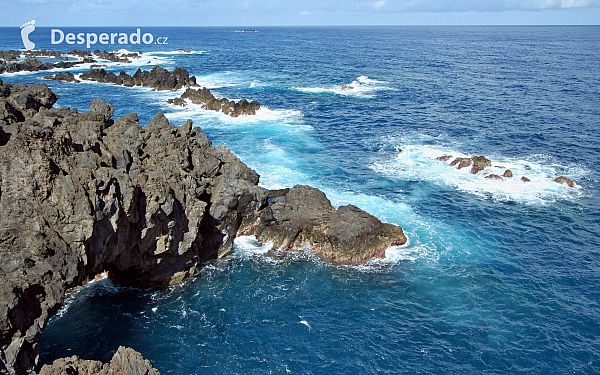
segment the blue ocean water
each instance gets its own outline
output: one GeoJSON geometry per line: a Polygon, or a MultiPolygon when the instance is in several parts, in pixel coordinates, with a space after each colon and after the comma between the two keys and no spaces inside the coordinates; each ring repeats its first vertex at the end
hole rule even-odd
{"type": "MultiPolygon", "coordinates": [[[[163,101],[178,94],[92,83],[72,84],[41,80],[45,73],[3,74],[4,82],[46,83],[61,97],[57,104],[86,111],[92,98],[99,96],[117,106],[116,117],[135,111],[144,125],[160,110],[176,125],[190,118],[217,144],[225,144],[261,175],[261,185],[274,188],[306,183],[324,190],[336,205],[351,203],[405,229],[410,245],[389,251],[386,259],[358,267],[331,266],[306,253],[281,262],[265,256],[266,247],[245,236],[237,240],[232,257],[207,263],[198,277],[172,288],[142,291],[123,288],[105,280],[91,283],[72,296],[47,327],[40,344],[42,362],[76,354],[84,358],[108,360],[118,345],[130,346],[145,354],[163,374],[280,373],[600,373],[600,180],[600,27],[314,27],[306,28],[260,28],[257,33],[236,33],[234,28],[147,28],[143,31],[170,37],[167,45],[133,45],[117,47],[146,53],[135,64],[110,64],[108,69],[132,71],[158,63],[166,68],[185,67],[219,97],[256,99],[266,106],[256,117],[231,118],[194,107],[179,109],[163,101]],[[511,168],[516,181],[491,181],[450,167],[434,159],[441,155],[486,155],[500,171],[511,168]],[[577,181],[575,190],[551,181],[560,174],[577,181]],[[532,180],[526,185],[517,180],[523,174],[532,180]],[[355,90],[341,91],[341,84],[353,86],[355,90]]],[[[39,28],[30,36],[39,48],[70,50],[72,45],[50,45],[49,29],[39,28]]],[[[0,29],[3,50],[22,48],[18,29],[0,29]]],[[[67,32],[101,32],[106,29],[63,29],[67,32]]]]}

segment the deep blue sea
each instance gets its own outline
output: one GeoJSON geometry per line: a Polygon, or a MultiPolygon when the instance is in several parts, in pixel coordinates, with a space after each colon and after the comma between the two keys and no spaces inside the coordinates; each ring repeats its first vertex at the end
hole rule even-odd
{"type": "MultiPolygon", "coordinates": [[[[261,175],[261,184],[269,189],[308,183],[325,191],[335,205],[353,203],[387,222],[402,225],[409,238],[409,246],[389,250],[386,259],[357,267],[329,265],[304,252],[283,262],[264,256],[268,248],[247,237],[238,239],[231,258],[209,262],[194,279],[167,289],[141,291],[120,287],[107,280],[91,283],[68,298],[65,307],[49,323],[40,343],[42,362],[76,354],[84,358],[108,360],[119,345],[131,346],[150,359],[163,374],[333,374],[422,373],[429,374],[600,373],[600,27],[352,27],[262,28],[256,33],[236,33],[234,28],[142,28],[142,32],[168,37],[168,45],[133,45],[101,47],[144,52],[143,58],[131,64],[110,64],[108,70],[133,72],[139,67],[185,67],[218,96],[259,101],[265,107],[255,116],[234,119],[194,107],[182,109],[164,103],[177,93],[90,83],[72,84],[41,80],[47,72],[0,75],[5,82],[45,83],[61,96],[57,105],[86,111],[93,97],[102,97],[116,106],[115,118],[134,111],[144,125],[160,110],[176,125],[190,118],[217,144],[224,144],[261,175]],[[454,168],[434,159],[442,155],[485,155],[494,162],[494,174],[510,167],[516,178],[498,182],[454,168]],[[562,174],[576,181],[576,189],[551,181],[562,174]],[[341,91],[341,84],[353,86],[355,90],[341,91]],[[519,181],[521,175],[532,179],[526,184],[519,181]]],[[[22,49],[18,27],[0,29],[2,49],[22,49]]],[[[39,48],[71,50],[70,44],[50,45],[50,30],[39,28],[30,36],[39,48]]],[[[135,31],[131,29],[62,29],[66,32],[135,31]]]]}

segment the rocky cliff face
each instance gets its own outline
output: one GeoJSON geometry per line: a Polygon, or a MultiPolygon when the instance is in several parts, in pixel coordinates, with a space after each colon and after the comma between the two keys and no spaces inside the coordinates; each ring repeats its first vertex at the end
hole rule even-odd
{"type": "Polygon", "coordinates": [[[0,82],[0,373],[23,373],[36,365],[37,343],[48,319],[60,307],[66,289],[82,283],[95,274],[105,270],[122,283],[145,286],[175,283],[193,274],[202,261],[227,254],[242,220],[251,220],[256,211],[265,205],[268,193],[257,186],[259,176],[223,146],[214,147],[201,131],[192,127],[191,121],[180,127],[172,126],[160,112],[144,130],[134,114],[112,121],[113,106],[99,99],[94,99],[87,113],[78,113],[74,109],[51,108],[57,98],[45,85],[7,85],[0,82]]]}
{"type": "MultiPolygon", "coordinates": [[[[356,263],[383,256],[386,246],[403,244],[406,240],[400,228],[380,221],[354,206],[344,206],[336,210],[321,191],[305,186],[270,192],[258,186],[259,176],[223,146],[214,147],[199,128],[193,128],[190,120],[180,127],[172,126],[161,112],[143,129],[134,113],[113,121],[114,106],[100,99],[92,100],[89,111],[82,113],[66,108],[52,108],[58,97],[44,85],[4,84],[0,79],[0,374],[25,374],[37,367],[37,344],[48,320],[61,306],[67,289],[81,284],[102,271],[108,271],[111,278],[125,284],[144,287],[177,283],[193,275],[202,261],[227,255],[231,251],[235,235],[254,234],[262,241],[274,241],[276,247],[292,249],[308,245],[322,257],[335,262],[356,263]],[[269,196],[281,196],[269,202],[269,196]]],[[[61,362],[66,371],[46,373],[86,373],[89,363],[70,358],[61,362]]],[[[120,373],[112,367],[103,367],[96,363],[99,373],[120,373]]]]}

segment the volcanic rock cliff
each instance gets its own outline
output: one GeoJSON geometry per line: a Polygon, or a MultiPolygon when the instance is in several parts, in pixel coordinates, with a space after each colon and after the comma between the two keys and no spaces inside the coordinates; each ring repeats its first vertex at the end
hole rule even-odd
{"type": "Polygon", "coordinates": [[[381,255],[385,247],[402,242],[404,237],[400,228],[385,224],[352,205],[334,209],[322,192],[308,187],[295,188],[284,193],[283,202],[268,203],[269,191],[258,186],[259,176],[222,145],[214,147],[199,128],[193,128],[190,120],[181,127],[172,126],[161,112],[143,129],[134,113],[113,121],[114,106],[100,99],[94,99],[86,113],[67,108],[52,108],[58,97],[44,85],[4,84],[0,79],[0,374],[27,374],[38,365],[37,345],[47,321],[61,306],[67,289],[80,285],[102,271],[108,271],[111,278],[123,284],[146,287],[172,284],[194,275],[198,266],[206,260],[227,255],[237,235],[249,230],[266,240],[277,240],[276,246],[291,248],[307,243],[328,260],[363,261],[381,255]]]}

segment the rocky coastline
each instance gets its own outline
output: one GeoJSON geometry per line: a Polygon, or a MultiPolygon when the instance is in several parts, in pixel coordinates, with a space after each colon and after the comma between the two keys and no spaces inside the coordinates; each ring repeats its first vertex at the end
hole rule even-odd
{"type": "Polygon", "coordinates": [[[102,83],[109,83],[117,85],[129,87],[140,86],[149,87],[158,90],[177,90],[186,87],[196,86],[196,78],[193,76],[190,77],[188,70],[177,67],[171,72],[157,65],[150,71],[143,71],[139,68],[132,76],[122,71],[117,75],[112,72],[108,72],[103,69],[91,69],[80,76],[82,80],[96,81],[102,83]]]}
{"type": "MultiPolygon", "coordinates": [[[[260,187],[258,174],[243,163],[224,146],[216,146],[189,120],[183,126],[173,126],[160,111],[145,128],[133,113],[113,120],[114,107],[101,99],[92,100],[89,111],[81,113],[69,108],[52,108],[58,97],[45,85],[6,84],[0,80],[0,372],[21,375],[39,369],[37,346],[48,319],[61,307],[67,290],[87,282],[100,272],[108,271],[111,278],[122,284],[139,287],[154,287],[178,283],[194,275],[206,260],[228,256],[236,236],[255,234],[259,240],[272,240],[283,252],[307,246],[324,259],[337,263],[356,263],[383,256],[386,247],[403,244],[406,240],[400,228],[380,221],[354,206],[334,208],[322,192],[305,186],[273,192],[260,187]]],[[[45,374],[138,373],[117,371],[112,365],[81,363],[71,357],[53,365],[61,369],[46,367],[45,374]]],[[[145,369],[143,374],[155,374],[145,369]]]]}

